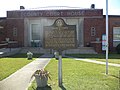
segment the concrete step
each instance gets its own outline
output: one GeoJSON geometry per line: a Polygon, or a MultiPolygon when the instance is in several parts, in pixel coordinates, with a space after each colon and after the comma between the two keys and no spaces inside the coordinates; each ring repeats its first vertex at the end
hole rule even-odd
{"type": "Polygon", "coordinates": [[[67,54],[97,54],[97,51],[96,53],[93,47],[80,47],[76,49],[72,49],[66,50],[62,53],[67,54]]]}
{"type": "Polygon", "coordinates": [[[10,56],[20,52],[21,48],[4,48],[0,49],[0,57],[10,56]]]}
{"type": "MultiPolygon", "coordinates": [[[[65,50],[64,49],[63,54],[97,54],[94,49],[93,47],[80,47],[76,49],[73,49],[65,50]]],[[[21,51],[21,53],[27,53],[29,51],[33,53],[40,53],[49,54],[53,54],[54,52],[54,50],[46,49],[45,49],[38,47],[23,47],[21,51]]]]}
{"type": "Polygon", "coordinates": [[[27,53],[29,51],[33,53],[39,53],[48,54],[52,54],[49,52],[53,52],[49,50],[51,49],[45,49],[38,47],[23,47],[20,53],[27,53]]]}

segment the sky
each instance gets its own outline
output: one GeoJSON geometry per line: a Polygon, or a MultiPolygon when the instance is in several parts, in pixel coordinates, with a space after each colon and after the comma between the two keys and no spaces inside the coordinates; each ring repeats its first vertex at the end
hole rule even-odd
{"type": "MultiPolygon", "coordinates": [[[[105,16],[106,12],[106,0],[0,0],[0,17],[6,17],[6,11],[15,10],[19,10],[20,8],[20,6],[24,6],[26,10],[27,8],[27,10],[31,9],[29,10],[34,9],[40,9],[40,7],[56,6],[64,6],[75,7],[79,7],[83,9],[90,8],[91,4],[95,4],[95,8],[98,9],[103,9],[103,13],[105,16]]],[[[120,15],[120,0],[108,0],[108,14],[111,15],[120,15]]]]}

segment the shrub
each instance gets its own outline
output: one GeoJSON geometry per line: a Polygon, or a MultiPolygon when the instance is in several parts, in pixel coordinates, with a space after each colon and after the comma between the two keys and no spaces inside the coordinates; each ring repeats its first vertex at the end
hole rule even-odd
{"type": "Polygon", "coordinates": [[[120,54],[120,44],[118,44],[116,48],[117,53],[120,54]]]}

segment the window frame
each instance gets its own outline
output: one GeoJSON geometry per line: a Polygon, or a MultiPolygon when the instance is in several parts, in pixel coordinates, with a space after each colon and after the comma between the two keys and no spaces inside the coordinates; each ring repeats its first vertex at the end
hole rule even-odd
{"type": "Polygon", "coordinates": [[[95,27],[91,27],[91,34],[92,38],[94,36],[96,36],[96,31],[95,27]]]}
{"type": "Polygon", "coordinates": [[[39,39],[33,40],[33,25],[38,25],[38,28],[40,24],[36,24],[34,23],[30,25],[31,30],[30,33],[32,43],[34,41],[38,42],[39,40],[40,42],[40,30],[38,31],[39,33],[39,39]]]}
{"type": "Polygon", "coordinates": [[[17,35],[17,33],[18,31],[16,27],[14,27],[13,30],[13,36],[16,37],[17,35]]]}
{"type": "Polygon", "coordinates": [[[113,27],[113,47],[116,47],[120,42],[120,31],[120,27],[113,27]],[[117,39],[115,38],[118,38],[114,36],[117,35],[118,35],[119,38],[117,39]],[[119,31],[115,32],[115,30],[119,30],[119,31]]]}

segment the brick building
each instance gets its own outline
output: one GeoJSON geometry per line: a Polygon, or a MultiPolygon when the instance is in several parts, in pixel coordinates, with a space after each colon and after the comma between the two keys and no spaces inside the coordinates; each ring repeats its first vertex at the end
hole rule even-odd
{"type": "MultiPolygon", "coordinates": [[[[101,50],[104,49],[104,37],[106,28],[105,21],[105,15],[103,15],[103,9],[96,9],[93,7],[94,8],[86,9],[67,9],[43,10],[26,10],[23,8],[19,10],[7,11],[7,17],[3,19],[1,17],[0,22],[1,20],[0,25],[2,25],[1,22],[5,22],[3,26],[4,27],[4,31],[6,34],[1,37],[0,38],[1,41],[6,38],[10,38],[11,41],[15,41],[19,42],[17,44],[18,47],[42,47],[43,41],[43,27],[52,25],[57,18],[61,18],[69,25],[76,25],[77,36],[77,40],[78,48],[81,47],[93,47],[95,51],[99,53],[103,51],[101,50]],[[34,46],[33,44],[34,42],[34,46]]],[[[110,15],[109,16],[109,48],[110,52],[111,52],[115,51],[115,47],[120,43],[120,16],[110,15]]]]}
{"type": "Polygon", "coordinates": [[[4,27],[6,27],[6,18],[1,17],[0,20],[0,41],[4,40],[6,35],[6,32],[4,27]]]}

